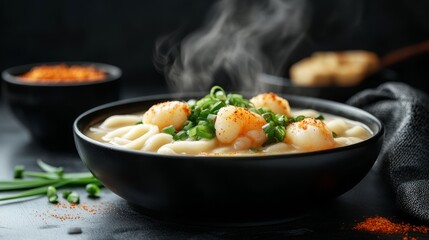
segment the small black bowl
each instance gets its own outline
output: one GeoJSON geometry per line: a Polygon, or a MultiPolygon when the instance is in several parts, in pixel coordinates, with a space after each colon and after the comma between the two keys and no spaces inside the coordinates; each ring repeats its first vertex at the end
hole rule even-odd
{"type": "Polygon", "coordinates": [[[323,112],[341,116],[364,123],[374,132],[374,136],[367,140],[353,145],[315,152],[292,154],[220,157],[214,156],[164,155],[120,148],[93,140],[84,134],[88,128],[115,114],[129,114],[146,110],[153,104],[172,99],[184,99],[176,95],[163,95],[130,99],[108,104],[89,110],[78,117],[74,124],[75,141],[80,157],[90,171],[108,188],[140,209],[147,214],[160,218],[200,224],[241,225],[273,223],[300,216],[306,209],[337,197],[354,187],[369,171],[377,158],[383,138],[383,126],[377,118],[362,110],[344,104],[314,98],[283,95],[294,108],[311,108],[323,112]]]}
{"type": "Polygon", "coordinates": [[[120,91],[119,80],[121,76],[121,70],[114,66],[106,64],[89,62],[49,62],[45,63],[38,63],[14,67],[7,69],[2,72],[3,84],[3,96],[6,104],[16,118],[30,133],[33,138],[41,145],[45,147],[51,148],[66,147],[64,148],[74,147],[72,126],[75,119],[80,114],[89,109],[102,104],[118,100],[120,91]],[[107,74],[106,79],[100,81],[80,83],[30,83],[22,81],[18,76],[29,71],[33,67],[43,65],[59,65],[57,64],[76,65],[84,66],[91,65],[107,74]]]}

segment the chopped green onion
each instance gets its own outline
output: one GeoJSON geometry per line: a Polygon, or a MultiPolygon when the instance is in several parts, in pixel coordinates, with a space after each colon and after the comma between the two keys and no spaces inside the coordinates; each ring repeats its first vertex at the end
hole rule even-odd
{"type": "Polygon", "coordinates": [[[209,94],[198,100],[191,100],[187,102],[188,105],[191,109],[191,113],[188,117],[188,119],[181,130],[180,136],[176,135],[175,140],[181,140],[186,139],[189,137],[194,140],[198,140],[202,138],[212,139],[215,135],[215,130],[214,125],[218,111],[223,107],[230,105],[247,108],[257,112],[254,108],[253,104],[247,99],[243,98],[243,96],[239,94],[226,94],[223,88],[219,86],[213,86],[209,94]],[[205,126],[204,128],[200,126],[205,126]]]}
{"type": "Polygon", "coordinates": [[[197,136],[201,138],[203,138],[210,139],[214,137],[214,134],[211,128],[208,126],[199,125],[198,127],[197,125],[197,136]]]}
{"type": "Polygon", "coordinates": [[[261,115],[267,122],[272,121],[272,113],[270,112],[266,112],[261,115]]]}
{"type": "Polygon", "coordinates": [[[320,120],[325,120],[324,116],[321,114],[320,114],[316,116],[315,119],[320,120]]]}
{"type": "Polygon", "coordinates": [[[203,118],[206,119],[209,114],[211,113],[210,109],[203,109],[205,110],[201,111],[199,118],[203,118]]]}
{"type": "Polygon", "coordinates": [[[302,121],[302,120],[306,118],[304,117],[306,116],[300,115],[294,118],[294,122],[302,121]]]}
{"type": "Polygon", "coordinates": [[[274,126],[273,128],[272,124],[268,123],[264,125],[263,124],[262,128],[266,134],[266,135],[269,140],[273,138],[274,136],[274,126]]]}
{"type": "Polygon", "coordinates": [[[217,113],[217,111],[221,108],[226,106],[225,102],[220,101],[215,103],[211,106],[210,111],[210,113],[217,113]]]}
{"type": "Polygon", "coordinates": [[[139,121],[134,124],[136,125],[143,124],[143,122],[141,121],[139,121]]]}
{"type": "Polygon", "coordinates": [[[99,189],[98,185],[94,184],[87,184],[86,187],[86,192],[87,192],[89,197],[99,197],[100,193],[100,187],[99,189]]]}
{"type": "Polygon", "coordinates": [[[188,130],[193,127],[194,127],[194,126],[193,122],[192,122],[188,120],[189,121],[185,122],[185,124],[183,128],[183,130],[188,130]]]}
{"type": "Polygon", "coordinates": [[[63,191],[62,196],[64,199],[68,199],[66,198],[73,192],[70,190],[65,190],[67,191],[63,191]]]}
{"type": "Polygon", "coordinates": [[[285,115],[281,115],[277,117],[277,123],[280,125],[285,125],[286,121],[286,119],[285,115]]]}
{"type": "Polygon", "coordinates": [[[58,201],[58,195],[54,195],[49,197],[48,196],[48,201],[51,203],[57,203],[58,201]]]}
{"type": "Polygon", "coordinates": [[[192,107],[198,102],[194,99],[190,99],[192,100],[187,101],[187,105],[190,107],[192,107]]]}
{"type": "Polygon", "coordinates": [[[225,92],[223,88],[219,86],[213,86],[210,92],[210,96],[214,98],[219,98],[217,99],[225,100],[225,96],[226,96],[225,92]]]}
{"type": "Polygon", "coordinates": [[[14,178],[17,179],[22,179],[24,174],[25,168],[23,165],[17,165],[16,167],[15,165],[14,172],[14,178]]]}
{"type": "Polygon", "coordinates": [[[214,137],[214,130],[211,128],[213,127],[202,125],[198,125],[187,131],[187,135],[190,137],[195,139],[198,140],[202,138],[210,139],[214,137]]]}
{"type": "Polygon", "coordinates": [[[259,109],[260,111],[267,112],[271,112],[271,110],[270,109],[266,107],[263,107],[259,109]]]}
{"type": "Polygon", "coordinates": [[[212,124],[206,119],[202,120],[199,120],[197,125],[204,126],[208,126],[212,124]]]}
{"type": "Polygon", "coordinates": [[[184,140],[188,138],[187,132],[182,130],[183,131],[179,131],[176,135],[176,140],[184,140]]]}
{"type": "Polygon", "coordinates": [[[286,131],[284,127],[282,126],[275,126],[274,131],[274,136],[277,141],[278,142],[282,142],[284,139],[286,135],[286,131]]]}
{"type": "Polygon", "coordinates": [[[214,123],[217,117],[218,116],[214,114],[210,114],[207,116],[207,120],[211,122],[212,123],[214,123]]]}
{"type": "Polygon", "coordinates": [[[187,131],[187,135],[192,138],[196,137],[197,133],[197,129],[198,128],[194,127],[192,128],[187,131]]]}
{"type": "Polygon", "coordinates": [[[170,126],[163,128],[162,131],[164,133],[166,133],[174,136],[176,131],[174,127],[172,126],[174,125],[170,125],[170,126]]]}
{"type": "Polygon", "coordinates": [[[54,186],[48,186],[46,193],[48,198],[48,201],[51,203],[57,203],[58,201],[58,197],[56,189],[54,186]]]}
{"type": "Polygon", "coordinates": [[[70,203],[75,204],[79,203],[80,199],[79,195],[78,193],[73,191],[73,192],[68,195],[67,197],[67,201],[70,203]]]}

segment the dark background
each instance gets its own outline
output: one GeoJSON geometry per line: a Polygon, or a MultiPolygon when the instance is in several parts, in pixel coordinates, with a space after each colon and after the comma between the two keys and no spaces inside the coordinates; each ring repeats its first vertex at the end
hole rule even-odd
{"type": "MultiPolygon", "coordinates": [[[[116,1],[50,0],[40,1],[18,0],[0,0],[0,70],[17,65],[49,61],[91,61],[108,63],[119,66],[123,71],[123,79],[126,86],[141,95],[166,91],[166,86],[162,75],[155,70],[152,59],[156,38],[180,30],[184,36],[200,26],[213,1],[199,0],[116,1]]],[[[80,237],[66,234],[69,226],[80,226],[83,230],[83,237],[90,236],[94,239],[128,239],[134,237],[176,239],[240,239],[247,238],[276,239],[295,238],[312,239],[397,239],[403,236],[391,236],[362,233],[351,230],[352,226],[365,216],[379,215],[407,220],[395,206],[393,194],[381,177],[380,173],[375,167],[362,182],[348,193],[335,200],[332,205],[322,209],[313,216],[279,226],[219,229],[193,227],[155,221],[135,212],[123,201],[108,191],[103,191],[101,200],[114,203],[112,210],[104,215],[89,216],[83,221],[58,223],[55,218],[47,223],[59,225],[46,225],[34,212],[44,213],[50,206],[44,198],[15,205],[1,206],[0,216],[2,230],[0,237],[9,236],[16,239],[40,238],[75,239],[80,237]]],[[[311,24],[304,42],[295,50],[286,66],[318,50],[368,49],[376,52],[381,56],[400,47],[429,39],[429,0],[312,0],[311,24]]],[[[41,150],[34,144],[21,126],[0,105],[0,151],[3,164],[0,168],[0,177],[10,178],[15,164],[24,164],[36,169],[35,159],[40,157],[50,163],[62,165],[71,170],[84,168],[77,156],[41,150]]],[[[429,54],[415,57],[392,67],[402,81],[429,92],[428,88],[424,86],[429,78],[429,54]]]]}
{"type": "MultiPolygon", "coordinates": [[[[142,88],[141,94],[167,90],[163,76],[155,68],[152,61],[156,38],[178,31],[184,36],[201,26],[210,7],[216,1],[186,0],[176,1],[168,0],[146,1],[104,1],[100,0],[86,1],[81,0],[67,1],[48,0],[44,1],[12,1],[0,0],[0,70],[17,65],[48,61],[91,61],[108,63],[119,66],[123,71],[124,85],[131,86],[137,84],[142,88]]],[[[429,2],[425,0],[330,0],[320,1],[314,0],[310,2],[312,10],[308,17],[312,19],[306,38],[293,52],[285,67],[285,73],[290,64],[318,50],[366,49],[376,52],[381,56],[398,48],[429,39],[429,2]]],[[[429,54],[424,54],[395,65],[391,68],[399,75],[399,80],[429,92],[426,82],[429,76],[429,54]]]]}

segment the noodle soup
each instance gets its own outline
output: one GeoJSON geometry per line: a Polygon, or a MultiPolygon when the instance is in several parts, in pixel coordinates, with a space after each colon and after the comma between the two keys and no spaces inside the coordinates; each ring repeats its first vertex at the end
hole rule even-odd
{"type": "Polygon", "coordinates": [[[171,101],[155,104],[145,112],[126,115],[114,115],[107,118],[103,122],[88,129],[85,134],[91,138],[109,145],[140,151],[171,155],[177,154],[200,155],[217,155],[221,156],[279,154],[317,151],[350,145],[366,140],[373,135],[372,131],[362,123],[341,117],[309,109],[291,109],[287,100],[272,93],[260,94],[249,100],[237,94],[226,94],[220,87],[215,87],[210,94],[199,100],[191,100],[187,102],[171,101]]]}

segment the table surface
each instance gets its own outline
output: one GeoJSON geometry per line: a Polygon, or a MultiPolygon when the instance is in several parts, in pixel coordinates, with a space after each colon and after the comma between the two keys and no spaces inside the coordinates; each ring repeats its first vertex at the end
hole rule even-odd
{"type": "MultiPolygon", "coordinates": [[[[242,227],[202,226],[185,224],[178,222],[167,221],[146,216],[134,210],[127,202],[106,189],[102,190],[101,198],[95,199],[88,199],[82,187],[75,190],[81,194],[81,204],[71,208],[62,198],[59,206],[48,203],[45,197],[34,198],[16,202],[0,202],[0,239],[287,239],[402,239],[402,235],[383,235],[357,231],[352,229],[355,224],[366,217],[380,215],[400,221],[413,221],[401,213],[395,206],[393,194],[382,178],[376,164],[368,174],[358,185],[346,193],[326,204],[312,211],[304,217],[278,224],[242,227]],[[79,234],[69,234],[75,227],[83,231],[79,234]]],[[[25,165],[27,169],[37,170],[36,160],[41,159],[52,165],[63,166],[66,171],[87,171],[76,151],[48,151],[35,144],[22,126],[18,124],[0,99],[0,179],[11,179],[14,166],[20,164],[25,165]]],[[[124,91],[123,98],[162,93],[161,89],[153,89],[147,88],[140,91],[124,91]]],[[[420,239],[429,238],[429,235],[409,234],[420,239]]],[[[1,196],[9,193],[0,193],[1,196]]]]}

